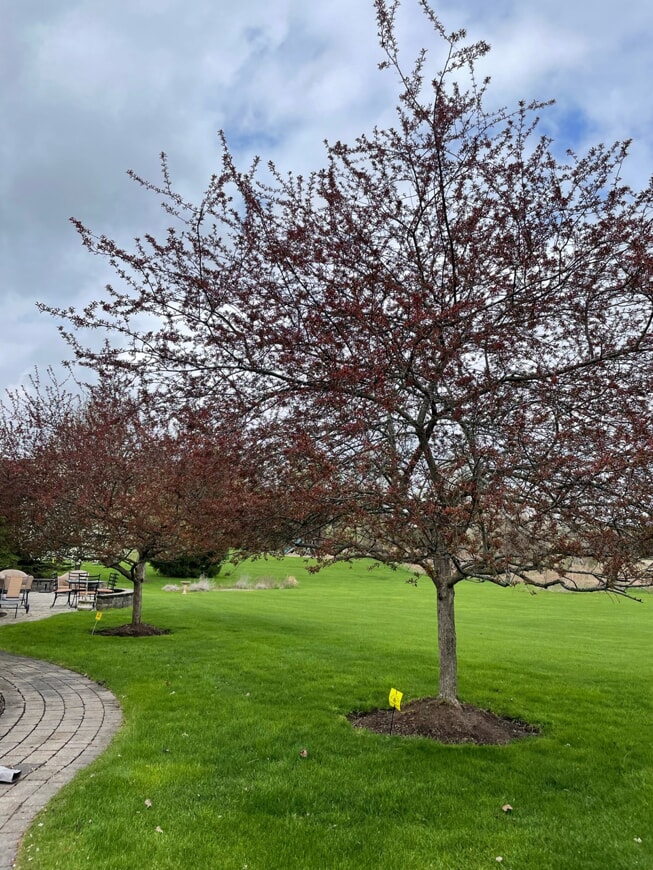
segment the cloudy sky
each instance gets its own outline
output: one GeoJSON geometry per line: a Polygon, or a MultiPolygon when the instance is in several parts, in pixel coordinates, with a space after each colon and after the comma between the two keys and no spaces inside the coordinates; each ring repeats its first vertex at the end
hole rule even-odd
{"type": "MultiPolygon", "coordinates": [[[[36,311],[37,300],[61,306],[80,306],[98,295],[109,277],[103,263],[85,252],[67,218],[74,215],[94,230],[124,241],[162,225],[158,202],[127,179],[126,169],[157,181],[159,152],[167,152],[178,189],[197,196],[217,164],[217,131],[223,128],[243,167],[254,153],[275,160],[280,168],[302,172],[321,164],[323,139],[350,139],[375,123],[393,120],[392,78],[376,69],[381,58],[371,0],[0,0],[0,324],[0,390],[22,383],[35,366],[57,365],[68,353],[51,318],[36,311]]],[[[464,26],[472,37],[487,39],[494,49],[484,64],[493,81],[494,102],[556,98],[557,106],[547,113],[547,128],[564,147],[631,137],[635,140],[628,178],[642,187],[653,170],[653,5],[647,0],[439,0],[437,10],[448,30],[464,26]]],[[[406,46],[435,45],[416,0],[403,0],[402,25],[406,46]]]]}

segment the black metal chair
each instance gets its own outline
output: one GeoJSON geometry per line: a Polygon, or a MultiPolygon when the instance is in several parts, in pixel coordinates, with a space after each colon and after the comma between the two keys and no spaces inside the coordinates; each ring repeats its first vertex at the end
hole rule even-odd
{"type": "Polygon", "coordinates": [[[73,601],[76,596],[76,590],[71,586],[70,579],[70,572],[69,572],[56,578],[57,580],[57,585],[54,591],[54,598],[51,607],[55,606],[58,597],[65,595],[67,598],[67,603],[69,607],[74,607],[73,601]]]}
{"type": "Polygon", "coordinates": [[[80,602],[83,602],[84,606],[82,609],[95,608],[98,590],[101,583],[100,574],[96,575],[89,575],[79,583],[77,598],[77,605],[80,606],[80,602]]]}

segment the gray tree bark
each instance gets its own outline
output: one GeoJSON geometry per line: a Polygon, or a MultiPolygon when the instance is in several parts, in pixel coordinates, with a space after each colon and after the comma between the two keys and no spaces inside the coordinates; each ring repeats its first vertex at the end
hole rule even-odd
{"type": "Polygon", "coordinates": [[[444,558],[439,560],[434,581],[437,592],[437,611],[438,633],[439,663],[439,699],[445,703],[458,704],[457,655],[457,648],[454,607],[455,588],[451,581],[451,573],[449,560],[444,558]]]}
{"type": "Polygon", "coordinates": [[[143,584],[145,577],[146,561],[140,561],[136,564],[133,576],[133,594],[132,625],[139,625],[142,620],[142,594],[143,584]]]}

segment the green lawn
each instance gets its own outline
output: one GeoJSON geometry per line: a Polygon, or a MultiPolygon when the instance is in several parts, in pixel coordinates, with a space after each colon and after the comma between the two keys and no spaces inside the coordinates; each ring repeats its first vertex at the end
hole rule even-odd
{"type": "MultiPolygon", "coordinates": [[[[500,866],[506,870],[653,868],[653,595],[640,604],[602,596],[503,590],[484,583],[458,586],[457,603],[461,695],[464,700],[540,725],[543,736],[503,747],[444,746],[425,740],[377,735],[351,728],[345,717],[348,711],[386,705],[390,687],[404,691],[404,700],[437,693],[434,589],[423,579],[416,588],[403,582],[405,574],[335,565],[312,577],[299,559],[241,565],[234,574],[297,576],[298,588],[249,592],[165,593],[158,578],[145,587],[144,620],[173,630],[168,636],[140,639],[90,636],[94,614],[82,613],[0,629],[0,646],[9,651],[52,660],[106,682],[122,702],[126,722],[107,752],[55,798],[28,833],[17,867],[37,870],[89,868],[196,870],[327,870],[333,868],[473,870],[500,866]],[[510,815],[500,809],[507,802],[515,808],[510,815]]],[[[128,612],[108,611],[101,626],[124,623],[128,612]]]]}

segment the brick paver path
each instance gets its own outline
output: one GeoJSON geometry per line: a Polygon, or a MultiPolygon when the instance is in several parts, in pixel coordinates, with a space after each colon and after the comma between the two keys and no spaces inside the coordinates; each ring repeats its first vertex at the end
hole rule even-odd
{"type": "Polygon", "coordinates": [[[119,704],[111,692],[83,676],[48,663],[0,652],[0,692],[5,698],[6,708],[0,719],[0,766],[21,769],[19,780],[11,784],[0,783],[0,870],[10,870],[13,866],[20,841],[26,829],[38,812],[82,768],[86,766],[106,748],[120,724],[122,716],[119,704]]]}

